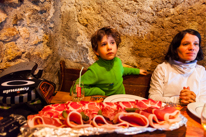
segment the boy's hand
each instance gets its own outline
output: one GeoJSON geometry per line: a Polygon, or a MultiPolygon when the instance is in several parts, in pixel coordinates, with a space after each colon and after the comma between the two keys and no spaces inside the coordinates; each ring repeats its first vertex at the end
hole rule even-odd
{"type": "Polygon", "coordinates": [[[143,75],[147,75],[148,73],[146,70],[142,69],[140,69],[140,74],[143,75]]]}

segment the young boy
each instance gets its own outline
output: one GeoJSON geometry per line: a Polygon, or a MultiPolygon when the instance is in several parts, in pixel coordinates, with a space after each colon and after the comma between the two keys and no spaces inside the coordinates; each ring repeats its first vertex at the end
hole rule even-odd
{"type": "Polygon", "coordinates": [[[84,84],[85,96],[98,95],[105,95],[107,96],[115,94],[125,94],[125,89],[123,83],[123,75],[136,75],[140,74],[145,75],[147,74],[147,71],[141,69],[133,68],[127,68],[122,66],[122,62],[121,61],[116,55],[118,47],[121,41],[120,35],[115,29],[108,27],[103,27],[97,31],[92,35],[91,42],[94,53],[96,54],[99,59],[89,67],[87,71],[82,75],[81,80],[84,84]]]}

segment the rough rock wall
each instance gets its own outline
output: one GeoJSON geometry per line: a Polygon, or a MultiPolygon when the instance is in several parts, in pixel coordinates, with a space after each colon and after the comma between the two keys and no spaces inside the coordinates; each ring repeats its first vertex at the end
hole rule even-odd
{"type": "Polygon", "coordinates": [[[37,63],[39,70],[43,68],[44,72],[42,77],[58,84],[58,76],[57,78],[59,63],[59,56],[57,52],[57,48],[55,39],[58,34],[58,27],[60,20],[60,12],[59,4],[58,0],[57,1],[49,0],[5,0],[0,2],[0,69],[2,70],[18,63],[32,61],[37,63]]]}
{"type": "MultiPolygon", "coordinates": [[[[89,67],[95,60],[95,56],[93,53],[90,42],[90,37],[96,30],[105,26],[111,26],[117,29],[122,34],[122,42],[119,47],[117,56],[121,59],[124,64],[134,67],[143,68],[152,72],[159,63],[163,62],[164,56],[172,39],[179,31],[190,28],[198,30],[202,37],[202,42],[203,52],[206,53],[206,0],[4,0],[0,2],[0,69],[2,70],[19,62],[32,61],[37,62],[39,66],[44,69],[43,77],[54,82],[58,85],[59,60],[65,60],[67,67],[74,68],[89,67]]],[[[206,58],[198,63],[206,67],[206,58]]]]}
{"type": "MultiPolygon", "coordinates": [[[[91,47],[90,40],[91,35],[98,29],[104,26],[111,26],[117,29],[122,34],[122,42],[118,51],[118,55],[124,64],[126,64],[135,67],[147,69],[153,71],[157,65],[162,62],[169,45],[173,38],[179,31],[190,28],[198,30],[201,33],[203,42],[202,43],[203,49],[205,52],[206,32],[206,0],[131,0],[102,0],[98,1],[96,0],[83,0],[72,1],[62,0],[61,12],[62,18],[62,27],[61,31],[62,41],[62,47],[59,53],[67,62],[67,67],[79,67],[92,64],[94,57],[91,47]],[[68,26],[67,30],[64,26],[68,26]],[[66,24],[71,24],[70,27],[66,24]]],[[[205,60],[199,63],[205,66],[205,60]]]]}

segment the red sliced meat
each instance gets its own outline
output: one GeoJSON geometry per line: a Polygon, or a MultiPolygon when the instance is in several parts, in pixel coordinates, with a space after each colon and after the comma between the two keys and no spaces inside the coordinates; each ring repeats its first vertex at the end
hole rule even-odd
{"type": "Polygon", "coordinates": [[[92,125],[95,127],[99,127],[104,128],[108,130],[112,129],[111,130],[121,127],[124,128],[128,128],[129,126],[129,124],[125,122],[120,123],[115,125],[106,121],[106,119],[101,115],[97,115],[93,118],[92,123],[92,125]]]}
{"type": "Polygon", "coordinates": [[[112,130],[118,128],[118,126],[111,124],[108,123],[102,115],[97,115],[93,118],[92,123],[92,125],[95,127],[100,127],[108,129],[107,130],[111,129],[112,130]]]}
{"type": "Polygon", "coordinates": [[[137,107],[142,108],[140,109],[145,109],[149,107],[160,108],[162,107],[162,102],[160,101],[155,101],[151,99],[147,99],[149,100],[136,100],[136,103],[137,107]]]}
{"type": "Polygon", "coordinates": [[[92,123],[92,125],[95,127],[103,126],[104,125],[108,125],[109,124],[102,115],[97,115],[93,118],[92,123]]]}
{"type": "Polygon", "coordinates": [[[41,116],[53,118],[58,118],[61,114],[62,116],[62,111],[40,111],[39,114],[41,116]]]}
{"type": "Polygon", "coordinates": [[[44,107],[41,111],[40,110],[38,115],[41,116],[54,118],[58,118],[62,113],[62,112],[65,108],[65,104],[51,104],[53,105],[48,105],[44,107]]]}
{"type": "Polygon", "coordinates": [[[89,124],[84,124],[82,119],[82,115],[78,112],[76,111],[72,111],[67,115],[66,122],[66,123],[69,127],[74,128],[84,128],[91,127],[91,125],[89,124]]]}
{"type": "Polygon", "coordinates": [[[140,110],[136,110],[136,112],[140,114],[146,116],[149,121],[149,125],[155,128],[162,128],[169,129],[170,125],[168,122],[164,121],[159,121],[155,114],[152,114],[147,112],[143,110],[144,111],[140,110]]]}
{"type": "Polygon", "coordinates": [[[130,126],[129,123],[125,122],[122,122],[115,125],[118,127],[123,128],[128,128],[130,126]]]}
{"type": "Polygon", "coordinates": [[[152,107],[146,109],[145,111],[147,111],[147,112],[155,114],[158,119],[158,120],[163,121],[168,121],[169,123],[173,123],[178,122],[182,119],[178,116],[180,115],[180,111],[173,107],[166,106],[158,109],[154,108],[150,108],[152,107]]]}
{"type": "Polygon", "coordinates": [[[134,101],[119,101],[121,102],[117,102],[117,107],[121,113],[121,111],[124,111],[125,113],[125,108],[136,108],[137,106],[136,107],[136,102],[134,101]]]}
{"type": "Polygon", "coordinates": [[[51,104],[53,105],[48,105],[44,107],[41,111],[52,111],[50,110],[54,111],[52,110],[59,111],[63,111],[65,108],[65,104],[51,104]]]}
{"type": "Polygon", "coordinates": [[[83,101],[79,102],[83,105],[83,108],[82,108],[85,115],[87,115],[89,118],[89,120],[93,119],[95,115],[96,116],[97,115],[99,110],[101,110],[100,103],[96,102],[83,101]]]}
{"type": "Polygon", "coordinates": [[[29,115],[27,116],[27,120],[31,120],[32,119],[36,116],[42,116],[40,114],[36,114],[34,115],[29,115]]]}
{"type": "Polygon", "coordinates": [[[120,113],[119,113],[115,116],[113,121],[114,123],[118,123],[125,122],[129,124],[129,126],[136,127],[138,127],[143,128],[148,127],[149,123],[148,119],[143,115],[141,115],[137,113],[133,112],[135,113],[130,113],[122,112],[120,113]]]}
{"type": "Polygon", "coordinates": [[[83,106],[80,102],[76,102],[68,101],[65,105],[65,109],[67,113],[71,112],[72,111],[82,112],[82,106],[83,106]]]}
{"type": "Polygon", "coordinates": [[[111,120],[112,121],[115,116],[118,112],[119,111],[117,105],[117,103],[113,102],[100,102],[102,113],[103,116],[111,120]]]}
{"type": "Polygon", "coordinates": [[[167,129],[173,122],[178,122],[182,119],[179,117],[180,111],[174,108],[166,106],[167,107],[161,107],[163,102],[159,101],[155,101],[151,99],[147,99],[149,100],[133,101],[107,102],[100,102],[102,103],[84,101],[78,102],[74,102],[70,101],[64,104],[56,104],[45,106],[38,114],[34,115],[30,115],[27,117],[28,121],[28,125],[31,127],[65,127],[78,128],[91,127],[91,124],[84,124],[80,112],[84,112],[85,115],[89,116],[90,120],[87,122],[92,122],[94,126],[100,126],[109,129],[113,129],[119,127],[127,127],[131,126],[138,127],[146,127],[149,125],[155,128],[163,128],[167,129]],[[138,113],[129,113],[125,112],[125,108],[139,108],[143,111],[138,111],[138,113]],[[66,118],[61,115],[64,109],[68,114],[66,118]],[[99,110],[101,110],[103,116],[97,115],[99,110]]]}
{"type": "Polygon", "coordinates": [[[53,118],[41,116],[35,115],[37,116],[31,117],[33,118],[29,117],[29,119],[27,121],[29,127],[33,128],[38,127],[61,127],[62,125],[61,121],[57,118],[53,118]]]}

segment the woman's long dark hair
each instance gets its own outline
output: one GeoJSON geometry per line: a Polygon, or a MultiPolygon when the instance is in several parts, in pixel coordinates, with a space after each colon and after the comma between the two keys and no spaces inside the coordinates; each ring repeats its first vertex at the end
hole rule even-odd
{"type": "Polygon", "coordinates": [[[173,39],[170,45],[167,53],[165,57],[165,60],[169,61],[170,57],[173,60],[179,60],[179,57],[177,51],[176,53],[177,48],[181,45],[181,42],[184,37],[187,33],[193,35],[197,36],[199,39],[199,51],[195,60],[198,60],[199,61],[203,59],[204,57],[203,52],[201,46],[201,37],[198,31],[191,29],[188,29],[184,30],[178,33],[173,39]]]}

